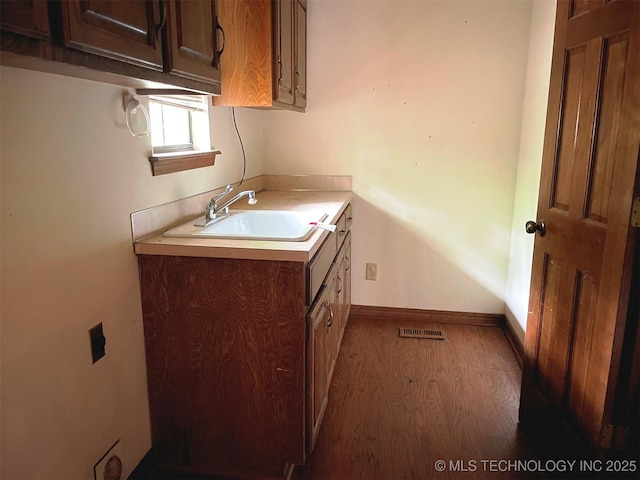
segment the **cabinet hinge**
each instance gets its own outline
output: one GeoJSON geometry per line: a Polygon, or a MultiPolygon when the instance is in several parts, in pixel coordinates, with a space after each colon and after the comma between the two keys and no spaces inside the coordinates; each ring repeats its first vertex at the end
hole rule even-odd
{"type": "Polygon", "coordinates": [[[635,198],[632,205],[631,226],[636,227],[640,227],[640,197],[636,197],[638,198],[635,198]]]}
{"type": "Polygon", "coordinates": [[[607,450],[623,450],[627,448],[630,434],[630,427],[625,425],[609,425],[611,424],[603,426],[600,437],[600,448],[607,450]]]}

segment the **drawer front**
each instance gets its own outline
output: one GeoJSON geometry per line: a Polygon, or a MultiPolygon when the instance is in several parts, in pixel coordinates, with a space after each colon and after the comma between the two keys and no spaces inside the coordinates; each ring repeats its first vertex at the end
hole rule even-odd
{"type": "Polygon", "coordinates": [[[338,235],[337,236],[337,246],[339,250],[344,241],[351,227],[352,219],[352,209],[351,204],[348,204],[344,211],[336,223],[337,227],[336,231],[338,235]]]}
{"type": "Polygon", "coordinates": [[[348,204],[343,215],[345,216],[346,224],[346,229],[349,230],[351,229],[352,221],[353,220],[352,205],[348,204]]]}
{"type": "Polygon", "coordinates": [[[330,233],[317,253],[309,263],[307,269],[307,280],[306,305],[310,305],[318,292],[324,281],[337,253],[336,234],[330,233]]]}

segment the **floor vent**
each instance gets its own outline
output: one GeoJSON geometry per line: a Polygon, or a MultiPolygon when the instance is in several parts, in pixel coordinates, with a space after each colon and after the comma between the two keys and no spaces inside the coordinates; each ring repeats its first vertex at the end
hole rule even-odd
{"type": "Polygon", "coordinates": [[[413,338],[417,338],[439,340],[445,340],[445,336],[443,330],[433,329],[424,329],[404,328],[400,328],[399,333],[400,337],[413,338]]]}

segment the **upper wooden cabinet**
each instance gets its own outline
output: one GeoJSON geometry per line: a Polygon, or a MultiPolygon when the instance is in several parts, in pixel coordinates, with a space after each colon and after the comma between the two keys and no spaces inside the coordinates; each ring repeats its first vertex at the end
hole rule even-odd
{"type": "Polygon", "coordinates": [[[214,99],[214,105],[223,106],[276,107],[300,111],[304,111],[306,104],[306,0],[231,0],[222,2],[219,7],[220,24],[224,27],[226,40],[224,54],[221,58],[222,80],[222,94],[214,99]]]}
{"type": "Polygon", "coordinates": [[[218,29],[216,2],[212,0],[60,0],[42,1],[12,0],[2,3],[2,64],[66,74],[139,88],[152,89],[173,87],[205,93],[220,94],[220,81],[218,29]],[[25,57],[37,57],[51,62],[36,62],[25,57]],[[78,70],[75,66],[87,67],[78,70]]]}

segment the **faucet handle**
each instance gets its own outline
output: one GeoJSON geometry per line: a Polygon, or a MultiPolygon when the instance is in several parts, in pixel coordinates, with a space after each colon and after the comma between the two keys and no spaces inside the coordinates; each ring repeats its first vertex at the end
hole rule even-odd
{"type": "Polygon", "coordinates": [[[215,206],[218,200],[225,196],[232,191],[233,191],[233,187],[231,185],[227,185],[225,191],[212,197],[209,202],[209,205],[214,206],[215,206]]]}

